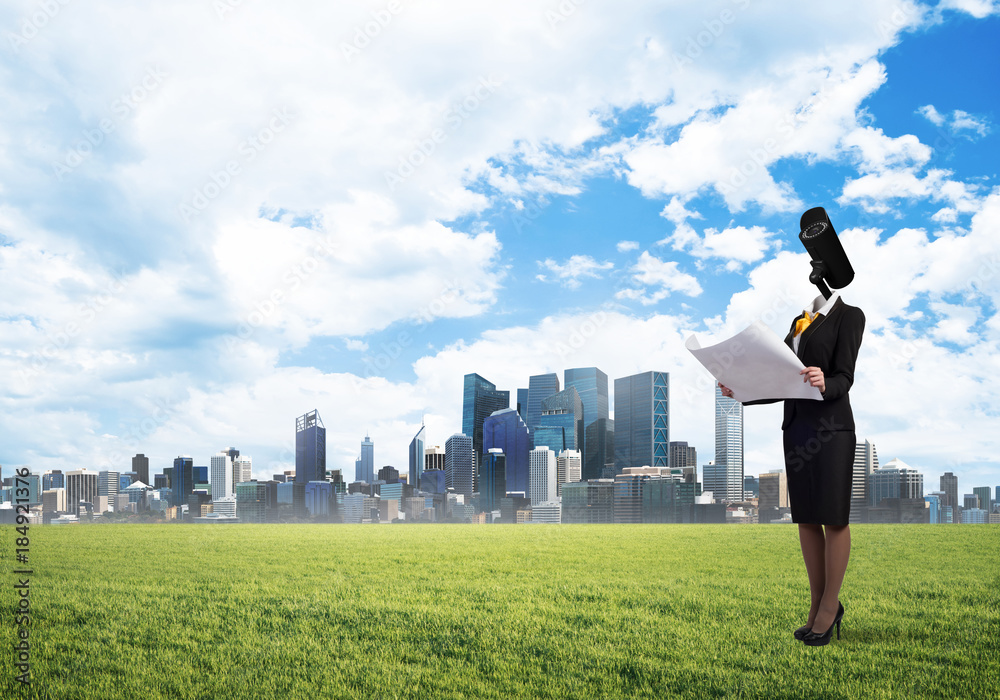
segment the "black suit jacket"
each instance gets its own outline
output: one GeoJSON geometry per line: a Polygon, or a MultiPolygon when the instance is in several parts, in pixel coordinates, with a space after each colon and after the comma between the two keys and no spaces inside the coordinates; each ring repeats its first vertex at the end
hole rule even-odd
{"type": "MultiPolygon", "coordinates": [[[[823,371],[826,385],[822,401],[806,399],[784,399],[783,431],[794,421],[804,421],[819,430],[834,431],[854,431],[855,425],[848,393],[853,383],[856,360],[861,343],[865,324],[865,317],[861,309],[846,304],[838,297],[828,315],[814,319],[800,337],[798,355],[804,365],[818,367],[823,371]]],[[[784,342],[792,349],[796,322],[804,316],[800,314],[792,323],[784,342]]],[[[766,399],[746,402],[744,404],[772,403],[782,399],[766,399]]]]}

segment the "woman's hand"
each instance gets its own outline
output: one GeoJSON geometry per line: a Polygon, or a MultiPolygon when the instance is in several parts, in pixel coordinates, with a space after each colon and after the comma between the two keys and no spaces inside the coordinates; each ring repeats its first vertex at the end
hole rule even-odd
{"type": "Polygon", "coordinates": [[[816,387],[820,390],[821,394],[825,393],[825,378],[822,370],[817,367],[807,367],[800,371],[800,375],[805,375],[802,380],[805,382],[809,382],[812,386],[816,387]]]}
{"type": "Polygon", "coordinates": [[[732,390],[718,382],[718,386],[720,387],[722,395],[729,398],[733,398],[733,394],[732,390]]]}

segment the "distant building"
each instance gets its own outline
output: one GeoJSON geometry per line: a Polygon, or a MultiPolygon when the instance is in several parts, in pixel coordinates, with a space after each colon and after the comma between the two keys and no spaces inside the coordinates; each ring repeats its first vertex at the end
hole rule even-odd
{"type": "Polygon", "coordinates": [[[609,523],[614,522],[614,481],[610,479],[594,479],[586,481],[563,485],[561,500],[561,520],[565,523],[609,523]]]}
{"type": "Polygon", "coordinates": [[[138,476],[137,480],[147,484],[151,483],[149,476],[149,459],[143,453],[137,453],[132,459],[132,471],[136,472],[138,476]]]}
{"type": "Polygon", "coordinates": [[[868,439],[861,443],[857,443],[853,468],[852,486],[849,522],[854,523],[863,522],[863,510],[866,505],[871,505],[870,500],[869,487],[872,473],[879,468],[879,463],[876,448],[868,439]]]}
{"type": "Polygon", "coordinates": [[[869,479],[870,506],[875,507],[879,506],[883,499],[891,498],[902,499],[919,499],[923,504],[923,476],[917,470],[910,467],[898,459],[894,459],[885,465],[873,471],[869,479]]]}
{"type": "Polygon", "coordinates": [[[333,486],[329,481],[312,481],[305,484],[305,507],[311,517],[318,518],[329,518],[333,513],[335,509],[334,492],[333,486]]]}
{"type": "Polygon", "coordinates": [[[648,466],[669,467],[669,374],[665,372],[647,372],[614,380],[615,427],[614,442],[616,468],[619,473],[626,468],[648,466]]]}
{"type": "Polygon", "coordinates": [[[387,483],[395,483],[399,481],[399,472],[396,468],[389,465],[387,465],[378,470],[377,480],[387,483]]]}
{"type": "Polygon", "coordinates": [[[457,493],[469,496],[473,493],[473,477],[474,463],[472,438],[462,433],[451,435],[446,442],[446,467],[445,472],[446,488],[452,489],[457,493]]]}
{"type": "Polygon", "coordinates": [[[549,397],[560,391],[560,382],[557,373],[549,373],[529,377],[527,416],[524,421],[532,431],[540,424],[539,420],[542,412],[542,402],[549,397]]]}
{"type": "MultiPolygon", "coordinates": [[[[445,468],[445,450],[439,446],[425,447],[425,461],[424,470],[439,470],[443,471],[445,468]]],[[[412,485],[416,486],[416,482],[412,485]]]]}
{"type": "Polygon", "coordinates": [[[264,523],[266,510],[266,484],[254,480],[236,483],[237,516],[243,523],[264,523]]]}
{"type": "Polygon", "coordinates": [[[232,459],[226,451],[222,451],[210,457],[210,472],[209,477],[212,489],[212,496],[216,500],[235,495],[235,485],[232,459]]]}
{"type": "Polygon", "coordinates": [[[177,507],[187,504],[190,496],[194,488],[193,460],[190,456],[182,455],[174,459],[171,483],[171,488],[174,500],[173,505],[177,507]]]}
{"type": "Polygon", "coordinates": [[[563,450],[557,454],[556,461],[557,484],[556,489],[557,495],[561,495],[561,491],[563,484],[582,481],[582,453],[578,450],[563,450]]]}
{"type": "Polygon", "coordinates": [[[530,491],[529,495],[532,505],[555,499],[557,494],[557,461],[555,452],[546,447],[537,447],[530,452],[530,491]]]}
{"type": "Polygon", "coordinates": [[[409,448],[408,483],[416,487],[420,482],[420,477],[426,466],[425,441],[426,426],[422,425],[411,441],[409,448]]]}
{"type": "Polygon", "coordinates": [[[487,418],[495,412],[510,407],[510,392],[505,390],[498,390],[494,384],[477,374],[468,374],[464,376],[463,389],[463,408],[462,433],[472,439],[472,449],[473,459],[478,462],[485,450],[483,439],[483,426],[487,418]]]}
{"type": "MultiPolygon", "coordinates": [[[[446,488],[445,471],[443,463],[441,469],[426,469],[421,473],[420,480],[419,489],[431,493],[445,493],[446,488]]],[[[444,456],[442,451],[442,457],[444,456]]]]}
{"type": "MultiPolygon", "coordinates": [[[[607,418],[598,418],[584,428],[585,438],[584,444],[586,449],[583,458],[581,478],[585,480],[601,478],[606,466],[610,464],[613,472],[615,462],[614,421],[607,418]]],[[[585,416],[587,410],[585,405],[585,416]]]]}
{"type": "Polygon", "coordinates": [[[570,387],[552,395],[541,401],[541,411],[538,421],[537,427],[539,431],[546,427],[562,427],[565,443],[564,449],[578,450],[582,451],[584,436],[583,404],[575,388],[570,387]]]}
{"type": "Polygon", "coordinates": [[[82,469],[65,473],[67,509],[71,514],[76,515],[79,503],[84,502],[93,504],[97,502],[99,494],[99,476],[98,472],[82,469]]]}
{"type": "Polygon", "coordinates": [[[325,427],[317,410],[313,410],[301,416],[296,419],[296,454],[295,481],[302,484],[312,481],[320,481],[325,480],[326,472],[326,432],[325,427]]]}
{"type": "Polygon", "coordinates": [[[716,443],[715,466],[724,468],[725,478],[724,490],[715,491],[715,499],[731,502],[743,501],[744,461],[744,449],[743,406],[741,402],[722,395],[720,386],[715,385],[715,433],[716,443]]]}
{"type": "Polygon", "coordinates": [[[514,409],[505,408],[494,412],[483,422],[483,450],[501,449],[505,457],[505,474],[506,492],[527,495],[529,488],[529,452],[532,447],[531,437],[527,426],[514,409]]]}
{"type": "MultiPolygon", "coordinates": [[[[773,509],[790,507],[787,483],[787,476],[784,469],[776,469],[759,475],[759,485],[760,491],[758,505],[760,512],[769,512],[773,509]]],[[[762,518],[760,522],[766,522],[762,518]]]]}
{"type": "Polygon", "coordinates": [[[506,496],[506,458],[501,449],[493,448],[488,450],[479,468],[479,498],[480,508],[484,511],[491,512],[500,508],[500,500],[506,496]]]}

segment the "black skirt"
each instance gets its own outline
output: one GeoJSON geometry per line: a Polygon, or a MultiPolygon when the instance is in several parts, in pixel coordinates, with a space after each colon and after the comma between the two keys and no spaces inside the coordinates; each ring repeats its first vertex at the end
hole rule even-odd
{"type": "Polygon", "coordinates": [[[783,432],[783,441],[788,489],[792,521],[796,523],[844,526],[849,524],[853,469],[856,446],[856,432],[817,430],[814,424],[794,420],[783,432]]]}

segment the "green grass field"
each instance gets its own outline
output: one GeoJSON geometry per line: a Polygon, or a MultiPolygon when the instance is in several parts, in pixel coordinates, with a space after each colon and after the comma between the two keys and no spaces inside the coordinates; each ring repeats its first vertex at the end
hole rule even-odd
{"type": "Polygon", "coordinates": [[[793,525],[439,525],[110,525],[31,528],[32,685],[28,693],[14,681],[14,528],[1,528],[3,564],[2,697],[102,698],[565,698],[672,697],[695,698],[1000,698],[1000,526],[852,525],[853,551],[841,597],[846,607],[841,640],[813,649],[794,640],[791,631],[806,620],[809,591],[793,525]]]}

